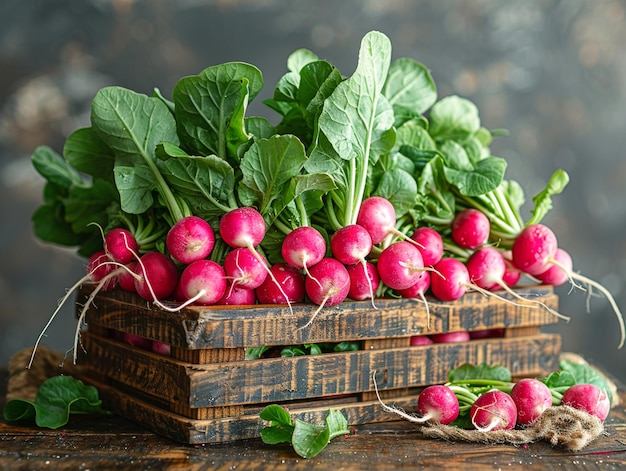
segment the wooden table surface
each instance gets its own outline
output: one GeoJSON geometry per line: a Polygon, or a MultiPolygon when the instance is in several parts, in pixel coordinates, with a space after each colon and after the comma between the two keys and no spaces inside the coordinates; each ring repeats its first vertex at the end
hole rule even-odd
{"type": "MultiPolygon", "coordinates": [[[[522,446],[451,443],[441,440],[424,438],[417,427],[405,421],[395,421],[355,427],[357,433],[347,438],[336,438],[316,457],[306,460],[300,457],[287,445],[268,446],[257,438],[234,443],[189,446],[178,444],[144,429],[120,417],[97,418],[91,417],[73,417],[68,425],[60,429],[52,430],[12,424],[0,419],[0,469],[21,470],[37,469],[84,470],[132,469],[137,470],[280,470],[356,470],[439,469],[449,465],[452,469],[475,470],[537,469],[574,470],[594,470],[621,469],[626,467],[626,391],[618,385],[621,405],[613,408],[605,426],[606,433],[580,452],[569,452],[559,446],[555,448],[544,441],[522,446]]],[[[0,372],[0,406],[4,406],[7,372],[0,372]]]]}

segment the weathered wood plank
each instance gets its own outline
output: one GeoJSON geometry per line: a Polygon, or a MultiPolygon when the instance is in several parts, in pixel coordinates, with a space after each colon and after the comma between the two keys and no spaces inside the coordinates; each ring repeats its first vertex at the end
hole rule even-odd
{"type": "Polygon", "coordinates": [[[87,332],[85,336],[86,364],[99,374],[166,400],[174,401],[192,408],[281,401],[363,392],[374,390],[370,375],[373,370],[386,371],[388,381],[380,389],[396,389],[445,382],[449,369],[464,363],[485,363],[507,366],[515,375],[535,375],[557,370],[560,351],[560,335],[544,334],[536,336],[479,340],[462,343],[434,344],[429,346],[357,351],[295,357],[237,361],[220,364],[193,365],[150,352],[137,349],[116,341],[92,335],[87,332]]]}
{"type": "MultiPolygon", "coordinates": [[[[429,300],[430,330],[427,329],[428,311],[419,299],[377,299],[377,309],[373,309],[368,301],[355,302],[348,301],[324,310],[308,328],[302,328],[309,320],[316,306],[308,304],[293,306],[293,315],[286,306],[260,305],[245,307],[214,306],[186,308],[176,314],[164,311],[130,293],[114,290],[97,295],[95,306],[87,312],[87,323],[162,341],[174,346],[192,349],[243,347],[256,347],[266,345],[283,345],[335,341],[354,341],[368,339],[397,337],[464,330],[470,331],[521,326],[538,326],[556,323],[559,319],[545,309],[507,303],[475,293],[468,293],[459,302],[449,303],[429,300]]],[[[519,294],[542,302],[554,309],[558,309],[558,298],[550,287],[538,287],[517,290],[519,294]]]]}

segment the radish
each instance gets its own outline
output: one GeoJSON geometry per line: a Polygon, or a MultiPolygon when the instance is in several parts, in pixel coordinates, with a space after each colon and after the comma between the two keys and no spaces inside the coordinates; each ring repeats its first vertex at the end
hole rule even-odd
{"type": "Polygon", "coordinates": [[[394,227],[397,223],[395,209],[391,203],[387,199],[377,196],[372,196],[362,201],[357,217],[356,224],[365,228],[368,232],[374,245],[381,243],[388,235],[393,234],[417,246],[421,245],[394,227]]]}
{"type": "Polygon", "coordinates": [[[232,210],[224,214],[221,218],[219,224],[219,232],[221,237],[227,245],[233,248],[237,248],[244,247],[249,249],[254,255],[266,268],[267,273],[283,296],[292,313],[291,302],[288,296],[284,293],[282,288],[261,256],[255,248],[261,243],[265,236],[266,229],[265,222],[261,214],[255,209],[251,207],[241,207],[232,210]]]}
{"type": "Polygon", "coordinates": [[[426,293],[430,287],[431,279],[431,274],[427,271],[422,271],[418,280],[418,281],[408,288],[401,290],[397,290],[398,294],[405,298],[419,298],[424,304],[426,308],[427,318],[427,329],[430,330],[430,311],[429,304],[425,296],[426,293]]]}
{"type": "Polygon", "coordinates": [[[375,264],[366,261],[365,264],[361,263],[346,266],[350,279],[350,288],[348,293],[348,297],[355,300],[361,300],[370,299],[374,300],[374,292],[377,290],[380,283],[380,278],[375,264]]]}
{"type": "Polygon", "coordinates": [[[429,335],[433,343],[451,343],[466,342],[470,340],[470,335],[468,331],[455,331],[453,332],[447,332],[436,334],[429,335]]]}
{"type": "Polygon", "coordinates": [[[171,296],[175,290],[178,279],[178,272],[176,266],[170,257],[160,252],[152,251],[141,256],[135,269],[135,289],[138,295],[147,300],[152,301],[157,301],[165,299],[171,296]]]}
{"type": "Polygon", "coordinates": [[[611,406],[610,401],[606,393],[596,385],[581,383],[572,386],[566,390],[562,397],[561,404],[585,411],[592,415],[596,416],[603,423],[608,416],[611,406]]]}
{"type": "Polygon", "coordinates": [[[512,288],[516,286],[521,278],[522,272],[513,264],[512,259],[512,254],[510,250],[506,250],[502,252],[503,259],[504,257],[506,267],[505,272],[502,278],[506,285],[512,288]]]}
{"type": "Polygon", "coordinates": [[[229,285],[226,289],[224,295],[215,303],[219,305],[251,305],[255,304],[257,298],[254,289],[241,287],[242,286],[229,285]]]}
{"type": "Polygon", "coordinates": [[[472,340],[476,339],[499,338],[504,337],[505,332],[505,328],[491,328],[487,329],[483,329],[476,331],[470,331],[470,339],[472,340]]]}
{"type": "Polygon", "coordinates": [[[152,340],[141,336],[129,333],[123,333],[123,341],[128,344],[135,347],[139,348],[143,350],[152,350],[152,340]]]}
{"type": "Polygon", "coordinates": [[[197,260],[203,259],[209,256],[215,244],[215,237],[213,229],[207,221],[197,216],[186,216],[175,223],[169,230],[166,236],[166,246],[172,258],[182,264],[189,264],[197,260]]]}
{"type": "Polygon", "coordinates": [[[353,224],[341,228],[334,233],[330,240],[330,247],[333,256],[342,263],[346,265],[352,265],[363,261],[370,253],[372,249],[372,238],[366,228],[357,224],[353,224]]]}
{"type": "Polygon", "coordinates": [[[420,251],[416,246],[406,241],[399,241],[393,243],[384,249],[378,257],[377,266],[380,278],[383,283],[389,287],[396,290],[400,290],[408,288],[415,284],[419,279],[424,269],[423,259],[420,251]]]}
{"type": "Polygon", "coordinates": [[[451,236],[455,243],[460,247],[470,249],[475,249],[485,244],[488,240],[490,232],[490,221],[484,213],[476,209],[468,208],[457,213],[454,218],[451,225],[451,236]]]}
{"type": "Polygon", "coordinates": [[[287,300],[294,303],[303,301],[305,296],[305,279],[298,269],[284,263],[276,263],[270,269],[275,278],[267,277],[265,281],[255,290],[258,302],[262,304],[287,304],[287,300]],[[280,289],[273,280],[278,282],[280,289]]]}
{"type": "Polygon", "coordinates": [[[546,384],[534,378],[523,378],[515,384],[511,390],[510,395],[516,405],[517,411],[517,424],[523,426],[527,426],[536,420],[547,408],[551,407],[553,402],[551,393],[546,384]]]}
{"type": "Polygon", "coordinates": [[[410,337],[410,346],[417,346],[430,345],[434,343],[432,339],[429,336],[425,335],[416,335],[410,337]]]}
{"type": "Polygon", "coordinates": [[[111,262],[112,260],[105,250],[100,250],[91,255],[87,263],[88,278],[93,283],[98,283],[102,282],[101,290],[106,291],[113,289],[117,284],[117,276],[110,276],[115,267],[111,262]]]}
{"type": "MultiPolygon", "coordinates": [[[[541,224],[533,224],[524,228],[514,241],[512,248],[513,263],[524,272],[534,277],[538,277],[555,266],[562,270],[575,287],[578,280],[588,287],[589,292],[594,288],[598,290],[605,296],[616,315],[619,324],[621,338],[617,349],[622,348],[626,339],[626,328],[624,324],[623,316],[612,295],[603,285],[583,275],[573,272],[569,267],[569,258],[562,252],[557,253],[559,248],[556,237],[550,228],[541,224]],[[563,264],[559,261],[560,257],[564,260],[563,264]]],[[[546,275],[546,279],[550,276],[553,281],[560,281],[553,275],[546,275]]]]}
{"type": "Polygon", "coordinates": [[[460,260],[453,258],[442,258],[434,267],[435,273],[431,278],[431,291],[436,298],[443,301],[452,301],[460,299],[465,293],[470,283],[469,274],[465,265],[460,260]]]}
{"type": "Polygon", "coordinates": [[[136,239],[132,233],[128,230],[123,228],[113,228],[104,235],[104,250],[111,259],[121,264],[126,264],[135,259],[138,252],[138,244],[136,239]]]}
{"type": "Polygon", "coordinates": [[[185,296],[189,299],[193,299],[196,303],[204,305],[209,305],[217,303],[226,292],[227,283],[224,271],[221,265],[211,260],[204,259],[193,262],[185,267],[182,272],[180,278],[180,288],[185,296]]]}
{"type": "Polygon", "coordinates": [[[491,390],[478,397],[470,409],[470,419],[473,426],[478,430],[484,432],[513,429],[516,425],[517,415],[517,411],[515,403],[510,395],[499,390],[491,390]]]}
{"type": "Polygon", "coordinates": [[[376,380],[376,371],[374,371],[372,377],[375,391],[379,402],[385,411],[393,413],[413,423],[450,424],[459,416],[459,403],[457,398],[453,391],[446,385],[433,385],[425,387],[418,396],[417,409],[421,416],[411,415],[396,407],[385,404],[380,397],[376,380]]]}
{"type": "Polygon", "coordinates": [[[568,252],[558,247],[553,257],[554,264],[551,264],[547,270],[535,277],[546,285],[559,286],[570,280],[569,274],[572,273],[573,265],[573,261],[568,252]]]}
{"type": "Polygon", "coordinates": [[[157,353],[163,355],[169,356],[171,353],[171,346],[167,343],[159,341],[154,340],[152,343],[151,348],[154,353],[157,353]]]}
{"type": "Polygon", "coordinates": [[[425,227],[418,227],[410,238],[418,243],[423,259],[424,266],[433,266],[442,258],[444,250],[444,246],[442,238],[439,232],[432,228],[424,226],[425,227]]]}
{"type": "Polygon", "coordinates": [[[296,268],[304,270],[305,274],[310,275],[309,268],[319,262],[326,254],[326,241],[320,232],[312,226],[302,226],[293,230],[285,236],[281,246],[281,254],[286,263],[296,268]]]}
{"type": "Polygon", "coordinates": [[[344,265],[334,258],[325,257],[310,269],[310,275],[305,278],[305,290],[307,295],[313,303],[320,305],[311,318],[304,327],[308,327],[313,321],[324,306],[333,306],[339,304],[344,301],[348,294],[350,287],[350,277],[348,272],[344,265]]]}
{"type": "Polygon", "coordinates": [[[246,248],[238,248],[229,252],[225,257],[223,263],[224,272],[230,282],[232,287],[254,289],[260,286],[267,277],[268,269],[266,262],[262,258],[258,259],[250,249],[246,248]]]}
{"type": "Polygon", "coordinates": [[[132,261],[126,264],[127,269],[120,272],[117,276],[117,280],[120,287],[124,290],[128,292],[136,292],[135,281],[135,273],[139,262],[132,261]]]}

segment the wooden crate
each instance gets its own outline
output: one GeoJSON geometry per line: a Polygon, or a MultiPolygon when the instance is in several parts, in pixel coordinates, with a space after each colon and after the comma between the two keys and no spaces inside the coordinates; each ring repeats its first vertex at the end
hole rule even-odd
{"type": "MultiPolygon", "coordinates": [[[[260,305],[244,307],[213,306],[187,308],[177,313],[161,310],[132,294],[115,290],[98,294],[86,317],[88,327],[82,336],[84,356],[81,361],[89,369],[85,379],[98,387],[107,407],[116,413],[176,441],[193,444],[229,441],[257,437],[263,424],[257,415],[266,404],[283,403],[296,417],[322,424],[329,407],[342,409],[351,425],[389,420],[396,417],[383,411],[373,392],[372,371],[377,370],[379,388],[386,400],[408,410],[414,409],[416,396],[424,386],[446,382],[448,370],[464,363],[486,363],[507,366],[515,376],[536,376],[558,369],[561,340],[559,335],[542,333],[541,327],[559,320],[545,309],[510,303],[476,293],[467,293],[460,301],[449,303],[429,300],[429,315],[423,301],[410,299],[377,300],[375,310],[369,301],[349,302],[323,310],[309,327],[304,327],[317,307],[311,305],[277,306],[260,305]],[[314,355],[246,360],[246,348],[270,345],[293,345],[357,340],[361,348],[357,351],[314,355]],[[410,346],[410,336],[465,330],[478,331],[490,328],[504,328],[504,336],[467,342],[410,346]],[[136,348],[110,337],[112,331],[129,333],[171,344],[171,355],[167,356],[136,348]]],[[[517,290],[520,295],[542,302],[554,309],[558,309],[558,298],[549,286],[517,290]]],[[[81,292],[77,306],[88,293],[81,292]]]]}

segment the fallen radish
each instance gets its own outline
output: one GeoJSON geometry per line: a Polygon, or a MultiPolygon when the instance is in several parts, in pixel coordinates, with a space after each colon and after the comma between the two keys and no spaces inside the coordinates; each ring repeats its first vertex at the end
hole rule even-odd
{"type": "Polygon", "coordinates": [[[546,384],[535,378],[523,378],[516,383],[511,390],[510,395],[515,403],[517,410],[517,424],[523,426],[527,426],[536,420],[545,410],[553,405],[553,399],[550,391],[546,384]]]}
{"type": "Polygon", "coordinates": [[[498,390],[490,390],[477,398],[470,410],[470,419],[473,426],[478,430],[484,432],[513,429],[516,425],[517,417],[517,411],[515,403],[509,394],[498,390]]]}
{"type": "Polygon", "coordinates": [[[488,240],[490,232],[490,222],[486,215],[482,212],[472,208],[468,208],[457,213],[454,218],[451,225],[451,236],[455,243],[460,247],[468,249],[475,249],[485,244],[488,240]]]}
{"type": "Polygon", "coordinates": [[[611,406],[610,401],[605,391],[593,384],[582,383],[573,385],[565,391],[561,400],[561,404],[585,411],[592,415],[596,416],[603,423],[608,416],[611,406]]]}
{"type": "Polygon", "coordinates": [[[173,259],[183,264],[189,264],[197,260],[206,258],[210,255],[215,243],[215,237],[213,229],[207,221],[197,216],[186,216],[175,223],[168,231],[165,242],[168,250],[173,259]]]}

